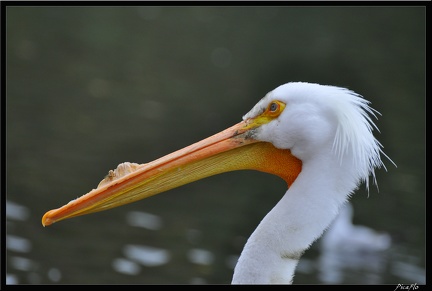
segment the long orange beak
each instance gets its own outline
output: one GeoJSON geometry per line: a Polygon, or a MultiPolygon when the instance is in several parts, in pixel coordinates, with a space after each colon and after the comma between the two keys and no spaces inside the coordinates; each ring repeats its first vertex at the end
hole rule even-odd
{"type": "Polygon", "coordinates": [[[252,169],[277,175],[281,177],[290,185],[295,180],[301,169],[301,161],[294,157],[289,150],[276,149],[271,143],[263,142],[256,140],[251,137],[254,130],[263,123],[263,118],[243,121],[217,134],[146,164],[139,164],[126,163],[120,164],[116,170],[110,171],[106,178],[101,182],[97,188],[59,208],[46,212],[42,219],[42,225],[47,226],[64,219],[109,209],[115,207],[140,200],[200,179],[224,172],[247,169],[252,169]]]}

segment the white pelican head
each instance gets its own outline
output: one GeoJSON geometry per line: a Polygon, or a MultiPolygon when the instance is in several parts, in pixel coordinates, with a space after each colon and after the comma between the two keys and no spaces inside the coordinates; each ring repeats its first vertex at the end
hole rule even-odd
{"type": "Polygon", "coordinates": [[[375,180],[375,169],[383,166],[381,159],[382,147],[373,134],[373,128],[377,129],[371,118],[377,112],[369,106],[369,102],[350,90],[333,86],[296,82],[280,86],[267,94],[243,117],[243,121],[217,134],[147,164],[122,163],[104,179],[97,188],[59,208],[47,212],[42,219],[43,226],[65,219],[108,209],[136,201],[209,176],[233,170],[252,169],[278,175],[287,182],[288,189],[279,202],[265,217],[249,239],[235,268],[233,283],[291,283],[296,265],[302,253],[319,237],[332,221],[343,204],[362,181],[368,186],[369,175],[375,180]]]}
{"type": "Polygon", "coordinates": [[[247,120],[253,120],[271,107],[281,111],[277,118],[258,127],[251,136],[259,140],[270,142],[276,147],[282,149],[290,149],[292,154],[300,159],[303,163],[322,154],[329,156],[328,149],[330,145],[333,153],[340,163],[352,163],[360,180],[365,182],[368,188],[370,175],[375,182],[375,168],[385,167],[380,157],[380,153],[384,154],[381,145],[371,132],[374,128],[378,130],[371,117],[376,118],[377,111],[370,107],[368,101],[358,94],[345,88],[300,82],[292,82],[280,86],[270,92],[255,105],[242,119],[247,120]]]}

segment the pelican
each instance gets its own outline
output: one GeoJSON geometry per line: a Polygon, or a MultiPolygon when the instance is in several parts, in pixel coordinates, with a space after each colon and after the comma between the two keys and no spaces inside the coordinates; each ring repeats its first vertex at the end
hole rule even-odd
{"type": "Polygon", "coordinates": [[[389,159],[382,150],[382,146],[372,133],[378,129],[372,120],[377,113],[362,96],[346,88],[302,82],[291,82],[282,85],[267,94],[244,116],[242,121],[210,137],[148,163],[142,164],[124,162],[110,172],[100,183],[97,188],[59,208],[47,212],[42,219],[42,224],[46,226],[64,219],[105,210],[142,199],[206,177],[229,171],[251,169],[277,175],[287,182],[287,191],[276,205],[262,220],[247,241],[235,267],[232,284],[291,284],[299,258],[316,239],[320,237],[336,216],[339,210],[362,182],[369,190],[369,177],[376,184],[375,169],[385,167],[380,155],[389,159]]]}

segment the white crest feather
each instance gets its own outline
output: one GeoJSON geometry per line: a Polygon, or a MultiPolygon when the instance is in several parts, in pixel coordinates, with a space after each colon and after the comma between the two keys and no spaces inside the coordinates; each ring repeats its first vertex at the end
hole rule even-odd
{"type": "Polygon", "coordinates": [[[371,103],[358,94],[350,90],[343,88],[337,88],[342,92],[333,101],[335,102],[334,107],[338,120],[338,124],[333,146],[333,150],[341,161],[345,153],[350,150],[353,153],[354,165],[358,170],[360,180],[365,182],[367,189],[369,189],[369,175],[372,176],[374,184],[377,185],[375,173],[375,168],[386,167],[381,159],[380,154],[384,155],[394,164],[392,160],[383,152],[381,143],[373,136],[373,130],[380,132],[371,117],[377,119],[376,114],[381,114],[377,111],[368,105],[371,103]]]}

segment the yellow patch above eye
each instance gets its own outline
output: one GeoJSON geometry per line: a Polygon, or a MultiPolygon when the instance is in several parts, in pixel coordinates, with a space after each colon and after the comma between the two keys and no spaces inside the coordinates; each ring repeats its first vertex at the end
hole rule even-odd
{"type": "Polygon", "coordinates": [[[250,129],[257,127],[263,124],[265,124],[271,121],[280,115],[286,106],[287,105],[283,102],[277,100],[273,100],[275,101],[270,102],[265,111],[256,117],[252,119],[248,122],[247,128],[250,129]]]}

